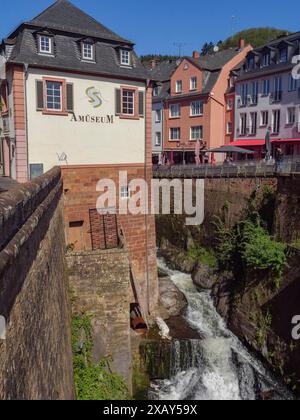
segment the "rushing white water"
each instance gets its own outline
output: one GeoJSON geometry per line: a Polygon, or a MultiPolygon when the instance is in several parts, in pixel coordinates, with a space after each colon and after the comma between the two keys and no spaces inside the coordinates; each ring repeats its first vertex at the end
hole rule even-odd
{"type": "Polygon", "coordinates": [[[252,356],[237,338],[230,332],[221,316],[217,312],[208,291],[199,292],[194,285],[190,275],[170,270],[165,264],[163,260],[159,260],[159,266],[167,272],[173,282],[185,295],[188,301],[188,307],[186,318],[189,324],[201,334],[202,340],[173,340],[172,345],[172,376],[171,380],[155,381],[152,385],[149,395],[149,399],[166,400],[252,400],[259,399],[262,392],[267,391],[272,391],[274,399],[288,399],[293,398],[284,387],[280,385],[256,358],[252,356]]]}

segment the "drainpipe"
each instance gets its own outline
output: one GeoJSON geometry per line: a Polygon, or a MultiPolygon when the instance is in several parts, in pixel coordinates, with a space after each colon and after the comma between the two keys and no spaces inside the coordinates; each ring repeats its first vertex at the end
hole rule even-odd
{"type": "Polygon", "coordinates": [[[29,65],[25,63],[24,66],[24,97],[25,117],[25,123],[26,143],[27,163],[27,173],[28,181],[30,178],[29,163],[29,159],[28,140],[28,119],[27,100],[27,85],[28,73],[29,65]]]}
{"type": "MultiPolygon", "coordinates": [[[[210,99],[214,101],[223,108],[225,109],[225,104],[221,102],[214,97],[214,93],[212,92],[210,92],[208,96],[209,96],[210,99]]],[[[226,126],[225,121],[225,112],[223,112],[223,137],[225,140],[225,136],[224,134],[226,129],[225,124],[226,126]]]]}
{"type": "MultiPolygon", "coordinates": [[[[149,316],[151,312],[150,309],[150,290],[149,267],[149,259],[148,254],[149,238],[149,234],[148,230],[149,226],[148,221],[148,215],[149,207],[150,203],[148,201],[149,195],[149,191],[147,191],[147,198],[146,202],[148,203],[148,207],[146,211],[145,218],[145,225],[146,233],[145,231],[146,251],[146,275],[147,297],[147,311],[149,316]]],[[[148,90],[151,84],[151,82],[148,78],[146,82],[145,106],[145,155],[144,176],[147,183],[147,180],[148,172],[147,167],[147,126],[148,122],[147,107],[147,102],[148,90]]],[[[152,145],[152,140],[151,143],[152,145]]]]}

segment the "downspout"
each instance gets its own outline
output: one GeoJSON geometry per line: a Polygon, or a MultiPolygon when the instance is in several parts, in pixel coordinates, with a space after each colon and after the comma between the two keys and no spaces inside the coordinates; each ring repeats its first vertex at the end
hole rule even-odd
{"type": "MultiPolygon", "coordinates": [[[[225,110],[225,103],[223,103],[215,98],[213,92],[210,92],[209,94],[209,98],[214,101],[219,105],[225,110]]],[[[223,135],[222,133],[223,139],[225,139],[225,134],[224,134],[226,129],[225,114],[225,112],[221,113],[223,114],[223,135]]]]}
{"type": "MultiPolygon", "coordinates": [[[[149,199],[149,192],[147,188],[147,197],[146,202],[148,206],[145,213],[145,225],[146,233],[145,231],[146,253],[145,261],[146,267],[146,275],[147,297],[147,312],[149,316],[151,312],[150,309],[150,290],[149,267],[149,258],[148,254],[149,240],[149,234],[148,230],[149,226],[148,220],[149,204],[150,206],[149,199]]],[[[148,90],[150,86],[151,82],[148,78],[146,82],[145,106],[145,155],[144,174],[145,180],[147,184],[148,169],[147,171],[147,130],[148,123],[147,106],[148,90]]],[[[152,138],[151,143],[152,145],[152,138]]],[[[149,189],[149,184],[148,187],[149,189]]]]}
{"type": "Polygon", "coordinates": [[[28,73],[29,65],[25,63],[24,66],[24,97],[25,117],[25,126],[26,140],[26,144],[27,164],[27,175],[28,181],[30,178],[29,157],[29,153],[28,136],[28,119],[27,100],[27,85],[28,73]]]}

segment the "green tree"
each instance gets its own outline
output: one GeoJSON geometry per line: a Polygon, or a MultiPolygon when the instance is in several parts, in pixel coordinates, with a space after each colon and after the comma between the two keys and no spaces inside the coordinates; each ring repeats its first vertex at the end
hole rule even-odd
{"type": "Polygon", "coordinates": [[[238,44],[240,39],[244,39],[246,42],[246,44],[251,44],[255,48],[259,47],[279,37],[284,36],[290,33],[290,32],[286,30],[273,28],[269,27],[263,27],[259,28],[252,28],[241,31],[230,37],[223,42],[220,46],[222,50],[230,48],[235,48],[238,44]]]}

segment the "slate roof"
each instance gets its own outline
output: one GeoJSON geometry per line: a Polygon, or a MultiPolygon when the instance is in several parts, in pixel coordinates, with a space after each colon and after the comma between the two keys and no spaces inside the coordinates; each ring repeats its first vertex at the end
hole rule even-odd
{"type": "Polygon", "coordinates": [[[170,80],[178,65],[177,60],[158,63],[157,65],[151,72],[151,78],[160,82],[159,96],[153,98],[153,102],[159,102],[163,100],[174,99],[183,99],[189,97],[209,94],[213,89],[220,75],[223,66],[235,57],[240,51],[239,49],[230,49],[222,51],[209,55],[202,56],[198,59],[196,59],[186,56],[179,60],[185,59],[192,63],[203,71],[203,87],[201,92],[195,92],[179,95],[172,97],[170,93],[170,80]]]}
{"type": "Polygon", "coordinates": [[[116,76],[145,80],[150,78],[150,74],[140,61],[132,49],[132,67],[120,66],[120,59],[119,48],[124,47],[133,48],[133,44],[117,35],[99,23],[66,0],[59,0],[31,21],[21,25],[5,42],[15,39],[15,44],[8,61],[14,63],[27,64],[31,66],[83,72],[116,76]],[[38,54],[37,32],[48,29],[54,37],[54,55],[46,55],[38,54]],[[80,41],[88,36],[92,38],[95,44],[95,63],[81,60],[81,56],[80,41]]]}
{"type": "Polygon", "coordinates": [[[72,32],[89,36],[122,42],[133,44],[132,42],[124,39],[119,36],[87,14],[75,6],[67,0],[58,0],[48,8],[29,22],[30,24],[41,27],[46,27],[52,29],[57,29],[69,32],[72,32]]]}
{"type": "Polygon", "coordinates": [[[254,54],[259,57],[268,48],[275,52],[275,57],[279,47],[282,43],[292,47],[292,52],[290,56],[290,60],[286,62],[272,62],[269,66],[263,67],[258,66],[251,70],[246,70],[245,68],[241,68],[240,75],[237,80],[242,81],[260,77],[263,77],[279,72],[291,71],[294,65],[291,61],[292,56],[300,54],[300,31],[292,34],[285,36],[280,37],[270,42],[251,51],[249,54],[254,54]]]}
{"type": "MultiPolygon", "coordinates": [[[[171,76],[176,69],[178,65],[178,60],[165,60],[167,61],[158,62],[155,67],[155,68],[150,70],[152,79],[156,81],[158,81],[163,82],[168,80],[172,77],[171,76]]],[[[179,62],[181,61],[180,59],[179,62]]]]}
{"type": "Polygon", "coordinates": [[[235,57],[240,51],[241,50],[235,49],[228,49],[226,50],[217,52],[217,53],[212,54],[208,54],[204,56],[200,56],[200,58],[198,59],[194,59],[189,57],[185,57],[188,59],[196,65],[202,69],[206,70],[211,71],[221,70],[223,66],[235,57]]]}

